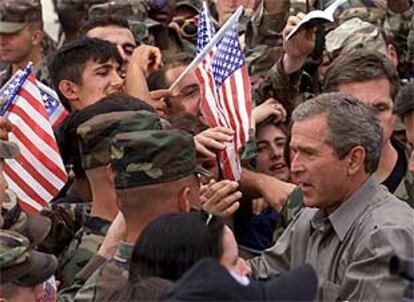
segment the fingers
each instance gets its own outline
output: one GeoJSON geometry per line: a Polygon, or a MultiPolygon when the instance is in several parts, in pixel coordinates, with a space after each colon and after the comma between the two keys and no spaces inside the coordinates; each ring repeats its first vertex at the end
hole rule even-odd
{"type": "Polygon", "coordinates": [[[232,214],[238,209],[240,205],[238,201],[242,196],[241,192],[236,191],[238,187],[238,183],[233,181],[225,180],[220,182],[214,183],[208,185],[208,189],[201,195],[201,202],[205,210],[216,215],[223,216],[227,216],[232,214]]]}
{"type": "Polygon", "coordinates": [[[196,146],[196,150],[203,155],[210,157],[215,157],[215,152],[223,150],[226,148],[226,142],[231,142],[233,139],[234,131],[223,127],[214,127],[216,128],[211,128],[204,131],[198,134],[194,137],[194,141],[196,146]]]}
{"type": "Polygon", "coordinates": [[[194,136],[194,140],[196,151],[202,155],[203,156],[207,157],[211,157],[215,158],[216,156],[216,154],[208,149],[202,144],[197,141],[194,136]]]}
{"type": "Polygon", "coordinates": [[[12,129],[12,125],[10,121],[3,117],[0,117],[0,139],[3,140],[8,140],[8,134],[12,129]]]}

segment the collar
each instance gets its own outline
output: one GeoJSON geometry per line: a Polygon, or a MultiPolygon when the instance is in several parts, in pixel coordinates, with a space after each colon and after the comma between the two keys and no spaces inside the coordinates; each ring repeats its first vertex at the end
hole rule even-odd
{"type": "Polygon", "coordinates": [[[311,224],[314,229],[319,229],[328,225],[331,225],[340,240],[342,242],[354,222],[370,205],[370,201],[377,191],[378,189],[378,185],[372,177],[371,177],[366,180],[366,182],[344,202],[329,216],[324,209],[319,209],[311,221],[311,224]]]}
{"type": "Polygon", "coordinates": [[[118,244],[116,252],[114,256],[114,260],[115,260],[122,263],[127,263],[129,262],[133,251],[134,245],[124,241],[122,241],[118,244]]]}

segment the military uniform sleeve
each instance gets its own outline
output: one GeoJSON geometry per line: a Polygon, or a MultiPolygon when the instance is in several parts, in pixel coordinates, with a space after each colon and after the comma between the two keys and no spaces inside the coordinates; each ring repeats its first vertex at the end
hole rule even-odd
{"type": "Polygon", "coordinates": [[[401,301],[405,287],[409,284],[401,278],[396,276],[392,276],[389,272],[389,264],[390,258],[394,255],[398,255],[402,257],[414,257],[414,237],[413,230],[408,228],[394,226],[376,227],[358,244],[351,264],[347,268],[344,278],[340,287],[339,300],[360,301],[401,301]]]}
{"type": "Polygon", "coordinates": [[[246,46],[249,48],[259,44],[265,44],[271,46],[282,46],[282,31],[286,24],[287,20],[289,16],[289,10],[287,9],[281,12],[277,13],[268,13],[264,6],[264,0],[263,0],[258,7],[252,17],[247,27],[246,32],[246,46]]]}
{"type": "Polygon", "coordinates": [[[299,95],[299,86],[300,80],[301,70],[289,75],[285,73],[282,61],[283,55],[280,60],[276,63],[268,73],[266,77],[262,83],[258,87],[256,92],[263,102],[264,101],[269,98],[272,97],[280,101],[281,103],[287,111],[289,116],[291,114],[294,108],[294,101],[299,95]]]}

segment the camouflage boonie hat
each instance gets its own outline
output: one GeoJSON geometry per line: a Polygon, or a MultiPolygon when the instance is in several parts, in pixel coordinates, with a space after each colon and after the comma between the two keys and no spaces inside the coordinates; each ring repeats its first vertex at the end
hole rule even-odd
{"type": "Polygon", "coordinates": [[[111,155],[112,161],[112,166],[115,173],[115,188],[120,189],[169,182],[197,173],[212,176],[209,172],[196,166],[196,152],[193,137],[189,134],[179,130],[151,130],[117,134],[112,143],[111,155]]]}
{"type": "Polygon", "coordinates": [[[52,255],[35,251],[31,248],[29,240],[25,237],[15,232],[0,230],[0,284],[12,283],[17,285],[29,287],[42,283],[51,277],[55,273],[58,263],[57,259],[52,255]]]}
{"type": "Polygon", "coordinates": [[[169,125],[167,121],[161,119],[155,114],[148,111],[126,111],[122,112],[115,112],[100,114],[83,123],[78,127],[77,132],[79,139],[79,148],[80,150],[82,169],[90,169],[107,165],[111,159],[111,141],[117,133],[138,131],[145,130],[160,130],[165,128],[169,125]]]}
{"type": "Polygon", "coordinates": [[[387,55],[387,45],[378,27],[362,20],[358,18],[353,18],[343,23],[338,27],[327,34],[325,38],[325,45],[326,53],[331,61],[341,53],[345,53],[360,48],[375,50],[387,55]]]}
{"type": "Polygon", "coordinates": [[[31,22],[35,22],[42,21],[42,9],[41,5],[40,0],[0,0],[0,33],[7,34],[11,34],[16,32],[22,29],[27,23],[31,22]]]}
{"type": "Polygon", "coordinates": [[[8,188],[6,191],[6,200],[3,201],[1,209],[1,215],[3,220],[2,229],[18,232],[29,239],[32,244],[40,244],[47,236],[51,229],[51,220],[47,217],[37,214],[31,214],[23,211],[19,204],[18,199],[15,193],[8,188]]]}

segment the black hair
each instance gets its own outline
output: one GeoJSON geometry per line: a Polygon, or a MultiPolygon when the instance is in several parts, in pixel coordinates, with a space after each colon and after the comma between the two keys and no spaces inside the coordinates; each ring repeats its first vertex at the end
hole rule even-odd
{"type": "Polygon", "coordinates": [[[128,21],[124,18],[119,17],[119,16],[106,15],[104,16],[100,16],[89,19],[83,26],[81,30],[82,35],[86,36],[87,32],[93,29],[98,27],[115,26],[123,28],[130,29],[128,21]]]}
{"type": "Polygon", "coordinates": [[[122,65],[122,59],[115,45],[107,41],[93,38],[85,38],[66,44],[59,50],[55,54],[51,59],[49,64],[49,68],[52,85],[66,109],[71,110],[68,101],[59,89],[59,83],[63,80],[69,80],[77,84],[82,84],[82,73],[87,62],[87,61],[91,60],[100,64],[113,60],[122,65]]]}
{"type": "Polygon", "coordinates": [[[218,218],[207,214],[207,213],[194,211],[189,213],[177,213],[164,215],[152,221],[144,230],[139,237],[136,243],[131,257],[129,273],[129,283],[135,283],[142,279],[152,277],[158,277],[172,281],[176,281],[200,259],[207,257],[219,259],[224,251],[222,245],[224,229],[224,223],[218,218]]]}
{"type": "Polygon", "coordinates": [[[65,165],[71,165],[76,176],[80,177],[84,176],[85,172],[81,166],[80,153],[78,146],[78,141],[77,130],[78,126],[97,115],[105,113],[125,111],[131,111],[146,110],[154,113],[153,107],[143,101],[131,96],[118,94],[112,94],[114,95],[106,96],[97,102],[78,111],[71,113],[62,123],[56,131],[56,136],[62,159],[65,165]]]}

